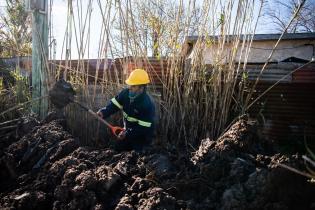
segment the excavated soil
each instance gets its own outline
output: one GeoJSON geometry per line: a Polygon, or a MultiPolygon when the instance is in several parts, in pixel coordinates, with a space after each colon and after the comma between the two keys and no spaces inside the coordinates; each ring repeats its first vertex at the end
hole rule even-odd
{"type": "Polygon", "coordinates": [[[5,143],[1,143],[0,202],[0,209],[125,209],[297,209],[315,209],[315,185],[308,182],[306,178],[280,167],[275,163],[279,162],[304,170],[304,164],[299,154],[287,156],[276,153],[261,143],[256,136],[255,124],[244,118],[239,119],[217,140],[204,139],[197,151],[189,155],[180,152],[157,148],[152,148],[142,153],[138,153],[134,151],[118,153],[110,148],[96,148],[81,146],[78,140],[72,136],[64,129],[65,123],[58,115],[52,114],[42,122],[36,122],[18,138],[6,139],[5,143]]]}

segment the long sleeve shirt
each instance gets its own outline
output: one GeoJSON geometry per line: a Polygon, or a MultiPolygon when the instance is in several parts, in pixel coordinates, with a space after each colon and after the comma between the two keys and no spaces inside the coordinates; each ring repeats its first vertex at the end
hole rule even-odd
{"type": "Polygon", "coordinates": [[[145,138],[152,137],[154,132],[155,107],[153,102],[150,96],[145,92],[136,97],[133,101],[130,100],[129,95],[129,89],[123,89],[116,97],[112,98],[108,105],[100,110],[103,114],[103,118],[106,118],[115,113],[119,111],[123,111],[124,120],[126,127],[126,138],[128,139],[141,138],[145,138]]]}

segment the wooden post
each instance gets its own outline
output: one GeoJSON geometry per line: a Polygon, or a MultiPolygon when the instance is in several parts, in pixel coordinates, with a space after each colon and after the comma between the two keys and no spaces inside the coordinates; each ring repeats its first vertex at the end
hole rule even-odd
{"type": "MultiPolygon", "coordinates": [[[[48,7],[47,0],[42,0],[38,1],[31,1],[32,3],[31,8],[33,16],[32,25],[32,99],[48,95],[48,71],[47,67],[45,63],[48,58],[48,20],[47,15],[48,7]]],[[[38,115],[42,119],[47,115],[48,109],[48,98],[46,97],[32,104],[32,111],[38,115]]]]}

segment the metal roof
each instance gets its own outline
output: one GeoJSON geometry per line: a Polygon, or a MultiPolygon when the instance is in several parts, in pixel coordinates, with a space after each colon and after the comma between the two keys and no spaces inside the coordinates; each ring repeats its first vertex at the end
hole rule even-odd
{"type": "MultiPolygon", "coordinates": [[[[311,33],[287,33],[283,35],[282,40],[315,40],[315,33],[313,32],[311,33]]],[[[278,39],[280,38],[281,34],[254,34],[253,40],[256,41],[279,40],[278,39]]],[[[198,39],[202,39],[205,37],[203,36],[186,36],[185,41],[186,42],[194,42],[198,40],[198,39]]],[[[214,36],[208,36],[211,38],[215,38],[213,39],[217,40],[221,37],[218,35],[214,36]]],[[[231,39],[237,36],[235,35],[227,35],[226,39],[231,39]]],[[[243,39],[245,35],[241,35],[241,40],[243,39]]],[[[245,36],[247,37],[251,35],[249,34],[245,36]]]]}

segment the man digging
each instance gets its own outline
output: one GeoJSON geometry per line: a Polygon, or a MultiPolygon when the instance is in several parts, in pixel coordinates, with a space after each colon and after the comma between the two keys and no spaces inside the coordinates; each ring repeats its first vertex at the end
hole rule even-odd
{"type": "Polygon", "coordinates": [[[118,140],[115,146],[117,150],[122,151],[127,150],[131,150],[142,151],[143,149],[151,144],[154,132],[154,128],[155,108],[154,104],[151,98],[146,91],[146,87],[150,82],[149,77],[146,71],[142,69],[136,69],[132,71],[129,77],[125,82],[129,87],[123,90],[115,97],[111,99],[107,106],[99,110],[97,114],[104,119],[121,110],[123,112],[124,122],[124,130],[120,132],[117,136],[118,140]]]}

